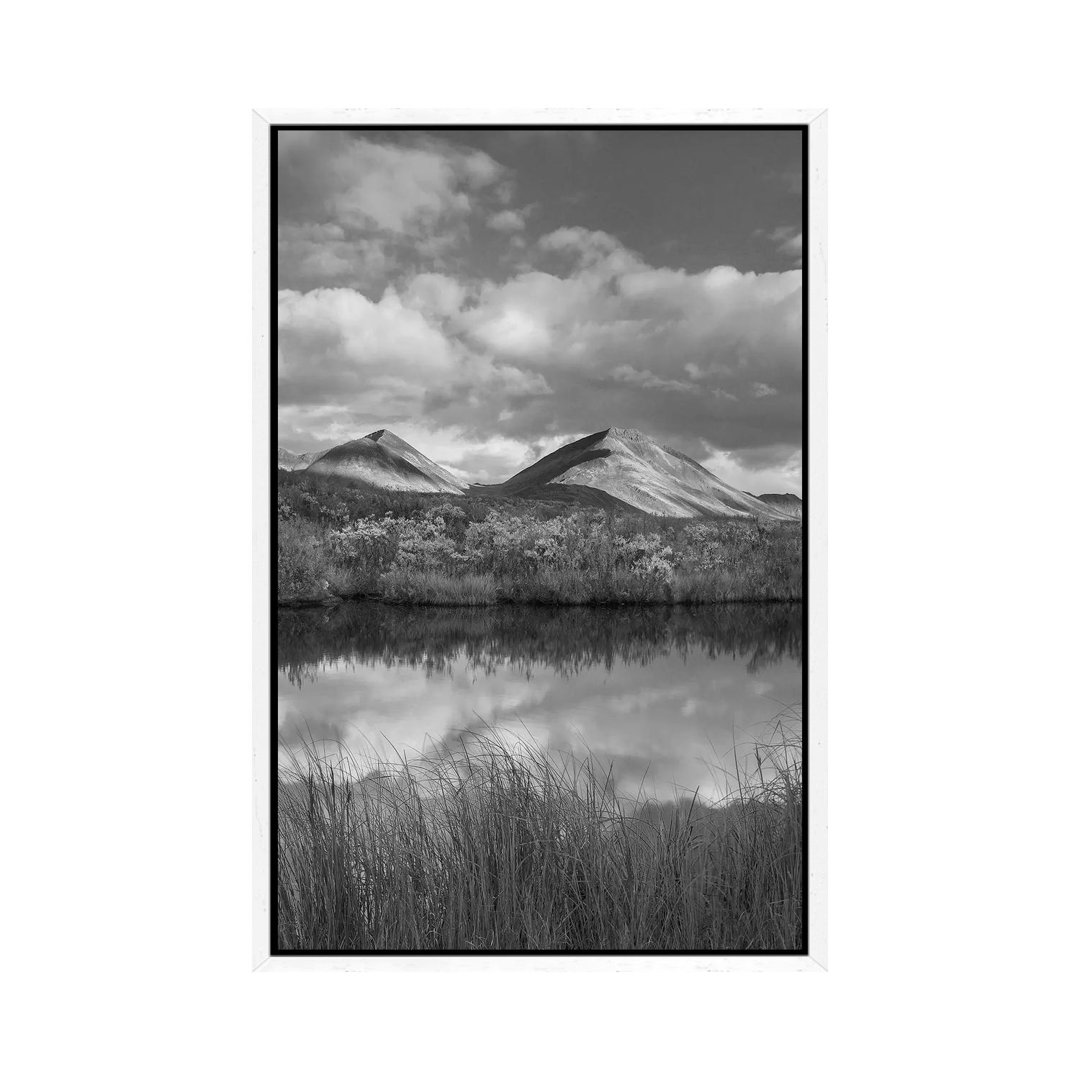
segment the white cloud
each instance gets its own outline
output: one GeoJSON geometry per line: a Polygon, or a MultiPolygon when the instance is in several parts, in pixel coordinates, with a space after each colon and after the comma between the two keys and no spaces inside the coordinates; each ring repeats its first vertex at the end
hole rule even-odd
{"type": "Polygon", "coordinates": [[[408,284],[402,296],[402,302],[407,306],[413,308],[426,314],[444,318],[457,315],[460,311],[468,294],[468,289],[455,279],[444,274],[430,273],[421,273],[414,277],[408,284]]]}
{"type": "Polygon", "coordinates": [[[536,244],[540,251],[570,256],[577,265],[597,270],[624,271],[643,264],[638,256],[623,246],[614,236],[602,231],[589,230],[577,226],[560,228],[541,237],[536,244]]]}
{"type": "Polygon", "coordinates": [[[390,291],[377,304],[353,289],[317,289],[303,294],[287,290],[279,294],[278,311],[279,339],[279,399],[284,403],[349,401],[361,394],[387,405],[406,400],[418,403],[424,387],[434,381],[452,379],[461,368],[454,346],[420,311],[404,306],[397,295],[390,291]]]}
{"type": "Polygon", "coordinates": [[[406,144],[338,131],[282,131],[278,137],[282,200],[279,235],[279,276],[284,286],[299,288],[346,285],[368,290],[391,281],[396,273],[438,269],[449,253],[467,236],[468,220],[476,213],[488,214],[512,193],[513,185],[507,171],[487,154],[442,140],[418,137],[406,144]]]}
{"type": "Polygon", "coordinates": [[[801,258],[803,251],[803,234],[793,226],[783,226],[775,229],[769,234],[769,238],[776,244],[780,253],[796,258],[801,258]]]}
{"type": "Polygon", "coordinates": [[[372,228],[410,235],[422,235],[443,218],[460,216],[470,212],[472,194],[493,183],[501,173],[501,167],[480,151],[463,151],[435,144],[417,147],[375,143],[362,138],[351,141],[333,161],[333,168],[341,184],[327,195],[327,207],[334,221],[359,228],[372,228]]]}
{"type": "Polygon", "coordinates": [[[473,328],[471,335],[474,340],[499,354],[512,357],[536,356],[550,348],[552,341],[548,327],[542,318],[537,318],[527,309],[510,305],[491,310],[479,309],[471,320],[473,328]]]}
{"type": "Polygon", "coordinates": [[[757,495],[772,493],[788,493],[803,497],[801,450],[794,450],[790,447],[779,446],[751,456],[749,462],[730,452],[716,451],[702,458],[702,464],[712,472],[739,489],[757,495]]]}
{"type": "Polygon", "coordinates": [[[467,291],[455,280],[438,275],[420,275],[400,294],[389,288],[377,303],[350,289],[318,289],[303,293],[283,289],[278,298],[279,352],[279,402],[292,429],[291,442],[316,448],[357,437],[374,427],[399,425],[403,418],[417,420],[446,401],[484,420],[502,407],[553,393],[543,373],[518,367],[489,351],[477,350],[449,327],[467,291]]]}
{"type": "Polygon", "coordinates": [[[683,392],[692,392],[696,389],[693,384],[679,380],[661,378],[648,369],[639,370],[627,364],[622,364],[612,369],[611,376],[617,380],[650,389],[683,392]]]}
{"type": "Polygon", "coordinates": [[[524,230],[526,226],[525,218],[523,213],[512,209],[504,209],[490,216],[487,220],[488,227],[499,232],[510,233],[524,230]]]}

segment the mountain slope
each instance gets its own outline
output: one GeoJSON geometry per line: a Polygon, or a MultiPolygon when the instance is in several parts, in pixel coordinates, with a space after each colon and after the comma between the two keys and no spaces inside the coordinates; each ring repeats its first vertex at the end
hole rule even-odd
{"type": "Polygon", "coordinates": [[[447,486],[443,490],[462,492],[469,486],[458,479],[447,470],[430,459],[389,430],[381,429],[365,437],[392,451],[427,475],[447,486]]]}
{"type": "Polygon", "coordinates": [[[601,492],[639,510],[662,516],[691,517],[704,515],[779,518],[783,513],[726,483],[687,455],[660,445],[641,432],[631,429],[612,428],[592,434],[556,450],[491,490],[500,494],[542,497],[555,485],[562,487],[575,485],[601,492]]]}
{"type": "Polygon", "coordinates": [[[279,446],[278,451],[277,468],[289,471],[305,469],[323,455],[324,451],[316,451],[299,454],[293,453],[279,446]]]}
{"type": "Polygon", "coordinates": [[[797,495],[786,493],[772,493],[756,496],[759,500],[792,517],[801,518],[803,507],[802,499],[797,495]]]}
{"type": "Polygon", "coordinates": [[[382,490],[401,490],[419,492],[463,493],[468,486],[391,432],[381,429],[364,437],[334,447],[309,466],[307,471],[315,474],[340,476],[382,490]]]}

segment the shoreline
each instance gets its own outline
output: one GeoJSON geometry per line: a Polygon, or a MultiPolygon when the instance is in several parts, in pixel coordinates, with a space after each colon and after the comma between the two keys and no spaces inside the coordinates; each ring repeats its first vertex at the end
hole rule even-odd
{"type": "Polygon", "coordinates": [[[475,602],[394,598],[376,594],[356,594],[342,597],[277,599],[276,610],[301,610],[319,608],[335,608],[345,604],[360,604],[373,603],[406,607],[460,608],[527,607],[609,608],[618,607],[671,607],[716,606],[728,604],[803,604],[803,597],[736,597],[721,599],[633,599],[585,600],[580,601],[504,598],[475,602]]]}

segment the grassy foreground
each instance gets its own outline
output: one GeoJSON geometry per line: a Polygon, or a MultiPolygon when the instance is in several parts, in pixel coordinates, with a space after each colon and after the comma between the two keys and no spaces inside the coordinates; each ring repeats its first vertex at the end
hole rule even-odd
{"type": "Polygon", "coordinates": [[[705,804],[695,796],[664,803],[615,791],[611,778],[592,758],[557,757],[535,746],[512,746],[492,731],[451,753],[444,747],[416,759],[360,765],[350,759],[292,758],[279,779],[278,946],[322,950],[641,950],[797,950],[803,946],[802,871],[803,846],[801,757],[794,741],[756,750],[751,775],[737,773],[733,795],[722,803],[705,804]]]}
{"type": "Polygon", "coordinates": [[[299,486],[294,479],[278,489],[278,603],[318,602],[333,597],[360,597],[426,604],[469,606],[508,602],[563,604],[676,603],[768,600],[797,601],[802,599],[802,525],[795,521],[670,519],[544,503],[512,503],[485,498],[387,497],[342,496],[337,489],[299,486]]]}

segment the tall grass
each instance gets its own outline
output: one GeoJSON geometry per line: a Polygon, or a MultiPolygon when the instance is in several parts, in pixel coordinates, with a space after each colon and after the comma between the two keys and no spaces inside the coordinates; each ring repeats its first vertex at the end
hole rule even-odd
{"type": "Polygon", "coordinates": [[[447,606],[474,606],[492,604],[498,601],[496,581],[492,575],[462,572],[452,576],[447,574],[420,570],[416,571],[392,570],[383,575],[379,582],[380,594],[387,600],[447,606]]]}
{"type": "Polygon", "coordinates": [[[535,745],[514,744],[490,729],[451,752],[445,746],[393,762],[361,762],[307,753],[289,757],[279,779],[278,942],[283,949],[350,950],[679,950],[802,949],[802,780],[798,742],[785,740],[756,752],[751,773],[738,769],[731,795],[720,803],[705,803],[695,795],[664,803],[616,790],[611,777],[592,757],[556,756],[535,745]]]}

